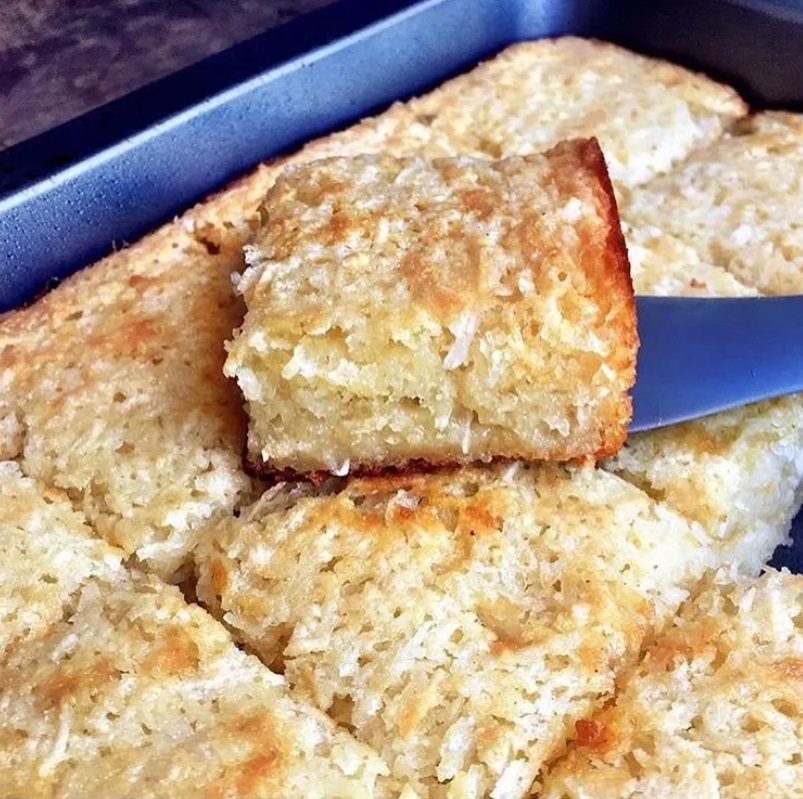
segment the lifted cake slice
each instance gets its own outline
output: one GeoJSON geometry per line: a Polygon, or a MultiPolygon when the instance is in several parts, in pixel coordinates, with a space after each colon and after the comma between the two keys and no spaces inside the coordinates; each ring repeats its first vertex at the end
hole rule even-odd
{"type": "Polygon", "coordinates": [[[616,451],[624,440],[631,409],[627,392],[634,380],[637,339],[633,292],[616,207],[601,151],[594,139],[563,143],[544,154],[492,162],[462,158],[428,161],[375,156],[330,159],[286,170],[263,205],[263,225],[245,255],[250,265],[239,285],[249,311],[230,348],[225,372],[239,381],[250,416],[248,448],[251,463],[262,472],[365,471],[422,461],[433,464],[460,463],[502,456],[557,460],[598,457],[616,451]]]}

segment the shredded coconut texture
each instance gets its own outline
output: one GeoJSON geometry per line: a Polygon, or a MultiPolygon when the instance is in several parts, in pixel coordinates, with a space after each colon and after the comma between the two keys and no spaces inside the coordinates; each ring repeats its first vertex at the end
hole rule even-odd
{"type": "Polygon", "coordinates": [[[740,799],[756,796],[778,799],[799,797],[803,788],[803,576],[770,571],[758,580],[730,581],[726,573],[712,580],[685,604],[666,632],[650,648],[643,660],[622,679],[622,689],[609,709],[576,725],[576,738],[567,756],[549,772],[538,795],[544,799],[645,799],[658,796],[667,799],[740,799]]]}
{"type": "MultiPolygon", "coordinates": [[[[645,639],[671,617],[705,569],[728,563],[733,570],[752,571],[754,556],[731,541],[721,542],[622,480],[601,470],[517,466],[467,467],[452,473],[331,481],[317,488],[307,484],[282,484],[205,539],[198,553],[199,596],[264,662],[283,671],[290,684],[381,755],[395,777],[429,799],[498,797],[521,799],[543,764],[560,752],[575,723],[612,696],[617,675],[636,658],[645,639]]],[[[768,543],[752,538],[752,549],[764,550],[768,543]]]]}

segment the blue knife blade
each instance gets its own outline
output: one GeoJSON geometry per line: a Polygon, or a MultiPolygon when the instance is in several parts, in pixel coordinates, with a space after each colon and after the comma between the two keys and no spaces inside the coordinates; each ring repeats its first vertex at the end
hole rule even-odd
{"type": "Polygon", "coordinates": [[[707,299],[664,297],[636,297],[640,344],[637,365],[637,379],[633,391],[633,417],[629,428],[631,432],[647,430],[699,417],[738,406],[803,390],[803,295],[798,296],[707,299]]]}

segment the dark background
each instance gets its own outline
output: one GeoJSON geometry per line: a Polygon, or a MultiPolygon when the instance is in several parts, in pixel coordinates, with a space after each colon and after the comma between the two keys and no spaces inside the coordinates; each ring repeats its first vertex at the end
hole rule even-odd
{"type": "Polygon", "coordinates": [[[34,135],[178,69],[328,3],[333,0],[0,0],[0,149],[34,135]]]}

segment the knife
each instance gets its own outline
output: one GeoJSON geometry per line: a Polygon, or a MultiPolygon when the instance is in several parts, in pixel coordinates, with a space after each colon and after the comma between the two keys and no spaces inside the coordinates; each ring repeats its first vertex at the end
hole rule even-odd
{"type": "Polygon", "coordinates": [[[738,406],[803,390],[803,295],[796,296],[707,299],[666,297],[636,297],[638,329],[641,342],[637,363],[637,381],[632,391],[633,411],[630,432],[652,429],[699,417],[738,406]]]}

